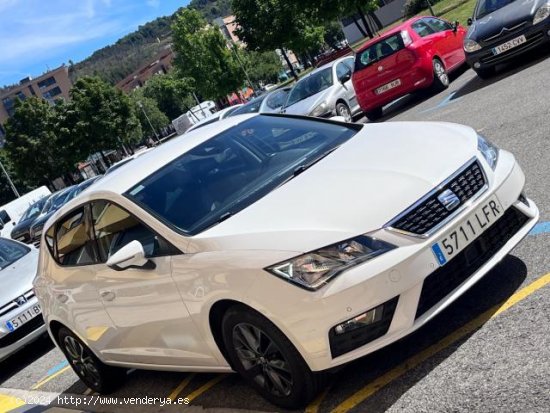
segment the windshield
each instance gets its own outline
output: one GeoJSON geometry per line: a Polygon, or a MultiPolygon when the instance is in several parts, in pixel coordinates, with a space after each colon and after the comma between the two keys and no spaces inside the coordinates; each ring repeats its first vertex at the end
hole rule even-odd
{"type": "Polygon", "coordinates": [[[297,83],[290,92],[286,106],[289,106],[316,94],[332,86],[333,86],[333,81],[332,66],[314,73],[304,78],[297,83]]]}
{"type": "Polygon", "coordinates": [[[355,71],[360,70],[393,54],[405,47],[401,33],[398,33],[394,35],[384,39],[357,53],[355,61],[355,71]]]}
{"type": "Polygon", "coordinates": [[[230,116],[234,116],[242,114],[256,113],[259,112],[262,103],[266,96],[265,95],[254,99],[246,104],[236,109],[230,116]]]}
{"type": "Polygon", "coordinates": [[[10,240],[4,239],[0,239],[0,270],[2,270],[15,262],[27,254],[31,250],[27,247],[19,244],[10,240]]]}
{"type": "Polygon", "coordinates": [[[54,198],[50,207],[47,211],[48,212],[54,211],[58,209],[72,198],[72,196],[76,190],[76,187],[70,187],[68,188],[67,188],[61,192],[54,198]]]}
{"type": "Polygon", "coordinates": [[[515,1],[516,0],[480,0],[477,7],[476,12],[476,18],[478,19],[483,17],[493,12],[502,8],[515,1]]]}
{"type": "Polygon", "coordinates": [[[128,191],[126,196],[149,211],[167,224],[186,234],[196,234],[237,213],[266,195],[354,136],[361,127],[354,125],[344,125],[308,120],[262,115],[245,121],[206,141],[168,164],[128,191]]]}
{"type": "Polygon", "coordinates": [[[45,197],[31,205],[25,212],[20,220],[21,222],[30,219],[37,217],[40,213],[47,199],[46,197],[45,197]]]}

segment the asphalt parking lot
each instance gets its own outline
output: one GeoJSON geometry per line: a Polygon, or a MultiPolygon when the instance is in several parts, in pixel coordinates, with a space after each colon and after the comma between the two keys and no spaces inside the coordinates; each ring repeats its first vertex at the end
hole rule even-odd
{"type": "MultiPolygon", "coordinates": [[[[455,122],[470,125],[501,147],[515,153],[527,176],[526,194],[536,202],[541,212],[540,223],[518,248],[472,289],[434,320],[412,335],[384,349],[348,365],[332,377],[326,391],[307,408],[306,412],[537,412],[550,411],[550,223],[550,144],[550,52],[540,50],[507,67],[489,81],[478,79],[470,69],[454,74],[450,89],[436,95],[409,96],[386,107],[384,121],[418,120],[455,122]]],[[[179,406],[104,404],[97,398],[94,406],[80,404],[79,410],[98,412],[150,412],[191,411],[214,408],[253,410],[270,412],[279,411],[253,392],[237,375],[194,374],[133,371],[128,374],[128,381],[114,396],[120,402],[126,397],[188,398],[189,405],[179,406]]],[[[44,337],[0,365],[0,393],[24,398],[37,395],[58,405],[57,394],[86,395],[89,405],[94,395],[68,367],[60,352],[44,337]]],[[[66,403],[64,407],[75,408],[75,403],[66,403]]]]}

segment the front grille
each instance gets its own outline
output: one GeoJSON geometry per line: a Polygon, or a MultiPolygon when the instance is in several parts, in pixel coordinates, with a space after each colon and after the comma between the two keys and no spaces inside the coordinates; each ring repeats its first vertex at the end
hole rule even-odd
{"type": "Polygon", "coordinates": [[[416,318],[420,317],[460,286],[503,247],[528,221],[528,217],[512,206],[506,213],[485,232],[448,263],[431,274],[424,281],[416,314],[416,318]]]}
{"type": "Polygon", "coordinates": [[[383,311],[382,318],[378,321],[372,324],[341,334],[336,334],[335,327],[329,331],[329,339],[332,358],[334,358],[354,350],[385,335],[389,329],[395,312],[399,297],[396,297],[383,304],[383,311]]]}
{"type": "Polygon", "coordinates": [[[450,190],[459,198],[461,206],[476,195],[486,187],[486,179],[481,166],[476,159],[452,177],[422,199],[416,204],[412,206],[386,226],[404,232],[416,235],[424,235],[441,225],[454,213],[460,208],[457,207],[454,211],[450,211],[437,199],[443,192],[450,190]]]}
{"type": "MultiPolygon", "coordinates": [[[[1,307],[0,308],[0,317],[20,307],[20,305],[18,305],[16,301],[19,297],[15,297],[14,300],[8,303],[1,307]]],[[[24,297],[26,302],[27,302],[32,298],[35,296],[34,291],[31,289],[23,294],[22,297],[24,297]]]]}
{"type": "Polygon", "coordinates": [[[0,348],[6,347],[22,339],[26,336],[34,331],[44,325],[44,321],[43,316],[39,315],[28,322],[13,332],[9,333],[5,336],[0,339],[0,348]]]}
{"type": "Polygon", "coordinates": [[[490,53],[480,59],[480,62],[484,64],[496,64],[506,60],[512,57],[520,54],[537,46],[541,44],[545,41],[545,36],[543,32],[537,32],[526,36],[526,42],[519,46],[511,49],[505,52],[498,55],[494,55],[491,49],[490,53]]]}
{"type": "Polygon", "coordinates": [[[503,28],[501,32],[496,35],[483,39],[481,43],[486,44],[493,42],[498,39],[502,37],[507,37],[514,36],[519,33],[520,29],[522,29],[526,24],[527,26],[527,22],[524,22],[520,23],[515,26],[508,28],[503,28]]]}

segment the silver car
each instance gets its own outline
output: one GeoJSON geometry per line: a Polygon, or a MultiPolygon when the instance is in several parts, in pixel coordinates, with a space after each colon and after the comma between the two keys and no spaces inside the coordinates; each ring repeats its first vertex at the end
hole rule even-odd
{"type": "Polygon", "coordinates": [[[46,331],[40,308],[32,288],[32,282],[36,274],[38,255],[38,249],[9,239],[0,238],[0,362],[34,340],[46,331]]]}
{"type": "Polygon", "coordinates": [[[335,116],[341,116],[348,122],[352,122],[352,117],[361,111],[359,106],[351,79],[354,65],[354,56],[349,56],[336,60],[313,71],[298,81],[290,92],[282,113],[329,118],[335,116]]]}

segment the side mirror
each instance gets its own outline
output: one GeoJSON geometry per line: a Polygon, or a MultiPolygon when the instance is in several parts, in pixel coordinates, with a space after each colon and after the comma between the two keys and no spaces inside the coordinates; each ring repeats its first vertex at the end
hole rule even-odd
{"type": "Polygon", "coordinates": [[[151,270],[157,268],[154,262],[146,258],[144,249],[142,245],[139,241],[135,240],[123,247],[109,258],[107,262],[107,266],[117,271],[121,271],[133,268],[151,270]]]}
{"type": "Polygon", "coordinates": [[[352,76],[351,72],[348,72],[339,79],[342,84],[343,84],[350,80],[352,76]]]}
{"type": "Polygon", "coordinates": [[[472,18],[468,18],[467,22],[468,26],[471,26],[473,24],[473,20],[472,18]]]}
{"type": "Polygon", "coordinates": [[[457,32],[460,25],[459,21],[455,21],[453,24],[453,31],[456,33],[457,32]]]}

